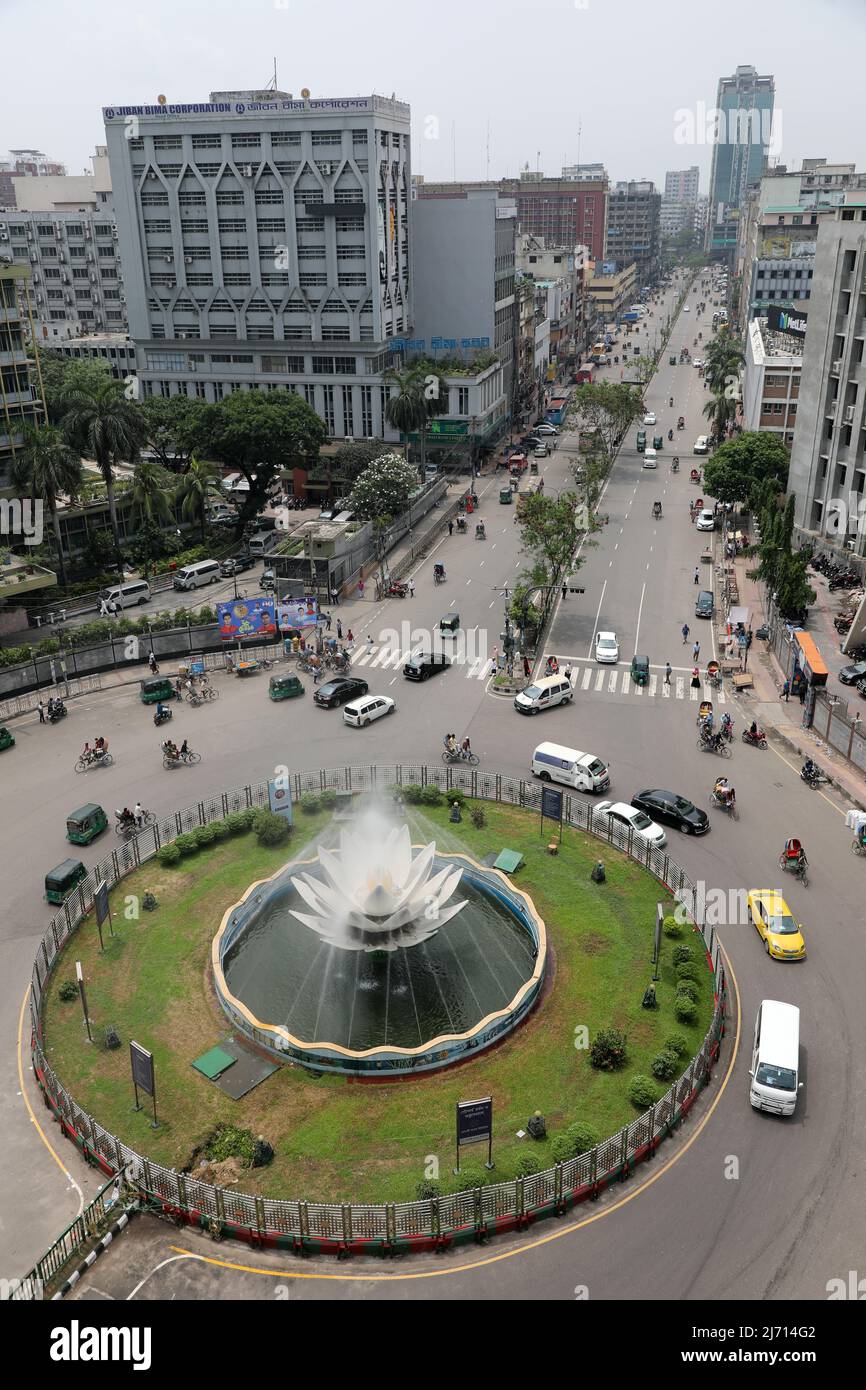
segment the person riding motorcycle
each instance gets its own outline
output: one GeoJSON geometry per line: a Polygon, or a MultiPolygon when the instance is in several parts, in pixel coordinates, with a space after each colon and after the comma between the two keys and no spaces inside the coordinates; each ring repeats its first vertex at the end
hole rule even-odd
{"type": "Polygon", "coordinates": [[[669,407],[672,408],[674,407],[674,399],[672,395],[669,400],[669,407]]]}
{"type": "Polygon", "coordinates": [[[817,780],[819,774],[819,770],[817,766],[811,758],[806,758],[803,767],[801,771],[801,775],[805,780],[810,781],[817,780]]]}
{"type": "Polygon", "coordinates": [[[726,711],[721,720],[721,732],[730,739],[732,737],[733,729],[733,722],[729,713],[726,711]]]}

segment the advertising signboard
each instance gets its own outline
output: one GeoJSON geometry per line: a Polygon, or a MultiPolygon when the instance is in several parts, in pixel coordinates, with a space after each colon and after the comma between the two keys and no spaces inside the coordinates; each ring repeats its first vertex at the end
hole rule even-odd
{"type": "Polygon", "coordinates": [[[246,638],[275,636],[276,630],[274,608],[274,600],[272,596],[253,598],[240,598],[217,603],[217,613],[220,636],[223,640],[235,641],[246,638]]]}
{"type": "Polygon", "coordinates": [[[294,598],[283,598],[279,600],[276,610],[276,619],[278,627],[282,630],[302,628],[316,625],[318,617],[318,599],[311,595],[304,595],[294,598]]]}
{"type": "Polygon", "coordinates": [[[269,807],[272,813],[281,814],[290,826],[293,822],[293,812],[290,787],[286,778],[268,780],[269,807]]]}

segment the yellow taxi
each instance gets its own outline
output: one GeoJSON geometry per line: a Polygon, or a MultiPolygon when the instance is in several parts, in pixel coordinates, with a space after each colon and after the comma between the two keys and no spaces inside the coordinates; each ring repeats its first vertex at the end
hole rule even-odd
{"type": "Polygon", "coordinates": [[[766,889],[749,891],[748,901],[751,918],[765,945],[768,955],[776,959],[790,961],[804,959],[806,954],[805,943],[800,925],[792,914],[784,898],[775,890],[766,889]]]}

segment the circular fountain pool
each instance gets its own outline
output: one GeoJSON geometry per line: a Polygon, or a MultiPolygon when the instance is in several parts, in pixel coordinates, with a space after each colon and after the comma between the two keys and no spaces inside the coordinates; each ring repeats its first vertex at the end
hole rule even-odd
{"type": "Polygon", "coordinates": [[[435,1070],[509,1033],[534,1004],[543,979],[546,951],[545,929],[530,900],[501,874],[462,855],[439,854],[431,844],[413,855],[406,834],[407,880],[415,894],[414,909],[380,864],[362,885],[367,913],[387,890],[390,899],[378,916],[359,919],[358,913],[341,913],[327,897],[329,879],[339,887],[340,855],[331,858],[331,874],[323,864],[334,851],[320,851],[320,860],[289,864],[269,880],[252,885],[242,901],[227,912],[213,945],[214,978],[221,1001],[237,1026],[279,1055],[318,1070],[378,1073],[435,1070]],[[439,899],[436,886],[446,885],[439,899]]]}

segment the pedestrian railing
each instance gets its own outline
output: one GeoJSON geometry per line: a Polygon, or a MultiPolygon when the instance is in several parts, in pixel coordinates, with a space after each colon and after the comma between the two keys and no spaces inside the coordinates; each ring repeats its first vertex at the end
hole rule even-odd
{"type": "MultiPolygon", "coordinates": [[[[682,1120],[711,1075],[725,1027],[726,975],[714,929],[704,921],[698,889],[669,855],[596,814],[591,803],[569,794],[565,798],[565,823],[624,853],[646,869],[685,906],[703,940],[714,981],[714,1010],[711,1025],[697,1054],[657,1103],[589,1152],[537,1174],[463,1192],[406,1203],[362,1204],[326,1203],[264,1197],[216,1187],[149,1160],[121,1141],[78,1105],[48,1061],[42,1045],[42,1002],[63,948],[90,911],[98,883],[113,886],[179,835],[241,809],[268,805],[267,783],[257,783],[203,798],[194,805],[165,815],[104,857],[65,903],[41,938],[32,970],[30,1000],[32,1062],[46,1104],[88,1161],[110,1176],[123,1172],[144,1206],[211,1232],[299,1251],[378,1252],[440,1247],[522,1225],[598,1195],[615,1180],[626,1180],[638,1162],[651,1157],[663,1138],[682,1120]]],[[[293,803],[308,791],[397,792],[407,784],[435,785],[444,792],[458,787],[468,796],[538,810],[542,786],[495,771],[425,764],[401,764],[298,772],[290,779],[293,803]]],[[[76,1250],[75,1222],[46,1255],[53,1273],[60,1257],[69,1260],[76,1250]]]]}

